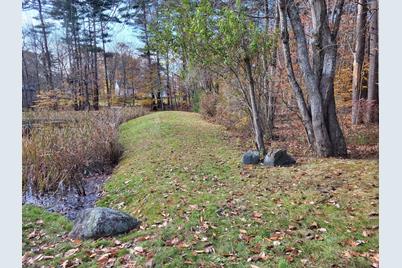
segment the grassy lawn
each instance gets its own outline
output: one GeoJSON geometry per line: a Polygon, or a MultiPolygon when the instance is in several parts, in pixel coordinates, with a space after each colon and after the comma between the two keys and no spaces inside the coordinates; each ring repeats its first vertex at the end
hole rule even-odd
{"type": "Polygon", "coordinates": [[[64,264],[67,266],[93,267],[112,265],[116,267],[141,267],[154,264],[158,267],[221,267],[350,267],[370,267],[378,258],[378,160],[323,159],[301,159],[297,165],[289,168],[268,168],[261,166],[243,166],[240,161],[242,152],[238,150],[238,146],[229,140],[222,127],[203,121],[198,114],[181,112],[158,112],[129,121],[121,126],[121,141],[126,150],[122,160],[105,186],[105,193],[97,205],[115,208],[129,213],[142,221],[141,228],[115,238],[84,241],[69,240],[66,236],[72,225],[62,217],[31,206],[23,206],[23,261],[25,266],[55,266],[64,264]]]}

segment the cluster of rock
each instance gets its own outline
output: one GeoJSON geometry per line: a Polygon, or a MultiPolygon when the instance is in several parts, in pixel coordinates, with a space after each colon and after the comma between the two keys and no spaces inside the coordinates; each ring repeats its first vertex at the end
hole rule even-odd
{"type": "MultiPolygon", "coordinates": [[[[293,157],[288,154],[286,150],[282,149],[275,149],[277,150],[272,150],[267,153],[264,158],[262,162],[264,165],[272,167],[277,166],[288,166],[292,165],[296,163],[296,161],[293,157]]],[[[249,150],[243,156],[242,160],[243,164],[258,164],[261,162],[260,157],[259,151],[255,151],[249,150]]]]}

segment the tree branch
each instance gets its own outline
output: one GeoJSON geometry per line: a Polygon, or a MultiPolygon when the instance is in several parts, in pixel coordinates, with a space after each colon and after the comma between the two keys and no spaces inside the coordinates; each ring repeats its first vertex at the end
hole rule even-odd
{"type": "Polygon", "coordinates": [[[318,90],[318,86],[317,79],[312,69],[309,59],[309,52],[303,25],[302,26],[301,20],[299,14],[299,9],[293,1],[294,0],[288,0],[287,8],[287,12],[289,17],[293,32],[295,36],[297,45],[297,53],[300,64],[305,82],[309,89],[314,91],[318,90]]]}

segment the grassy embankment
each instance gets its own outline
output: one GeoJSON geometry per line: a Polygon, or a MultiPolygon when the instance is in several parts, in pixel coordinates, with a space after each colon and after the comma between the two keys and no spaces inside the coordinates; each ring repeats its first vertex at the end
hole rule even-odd
{"type": "Polygon", "coordinates": [[[62,217],[47,213],[30,206],[23,207],[23,251],[26,267],[30,263],[37,265],[55,265],[63,263],[67,266],[80,264],[86,268],[108,263],[115,266],[140,267],[153,262],[158,267],[175,267],[190,266],[217,267],[221,265],[241,267],[327,267],[369,267],[378,257],[378,160],[309,159],[289,168],[267,168],[260,166],[244,166],[240,165],[241,153],[228,139],[222,127],[203,121],[198,114],[179,112],[160,112],[137,118],[122,125],[120,129],[120,139],[126,150],[110,181],[106,184],[104,197],[98,201],[98,205],[120,209],[138,218],[143,222],[140,229],[119,237],[94,241],[71,241],[64,236],[72,226],[62,217]]]}

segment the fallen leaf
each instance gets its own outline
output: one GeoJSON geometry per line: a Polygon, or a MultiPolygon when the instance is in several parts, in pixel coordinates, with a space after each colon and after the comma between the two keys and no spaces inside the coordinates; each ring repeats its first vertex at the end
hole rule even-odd
{"type": "Polygon", "coordinates": [[[261,252],[260,254],[254,255],[248,258],[247,261],[248,262],[255,261],[253,262],[260,261],[264,261],[270,258],[264,253],[266,252],[261,252]]]}
{"type": "Polygon", "coordinates": [[[71,256],[73,255],[79,251],[79,248],[74,248],[69,250],[64,254],[64,258],[65,256],[66,258],[71,256]]]}
{"type": "Polygon", "coordinates": [[[47,260],[56,258],[53,256],[43,256],[42,260],[47,260]]]}
{"type": "Polygon", "coordinates": [[[180,241],[178,237],[174,237],[173,239],[166,241],[166,245],[171,246],[178,244],[180,241]]]}
{"type": "Polygon", "coordinates": [[[314,221],[311,225],[310,223],[309,229],[316,229],[320,226],[315,222],[314,221]]]}
{"type": "Polygon", "coordinates": [[[184,242],[180,242],[179,245],[178,243],[176,247],[180,249],[187,248],[190,246],[184,242]]]}
{"type": "Polygon", "coordinates": [[[379,213],[374,211],[372,212],[370,212],[369,215],[371,217],[379,216],[379,213]]]}
{"type": "Polygon", "coordinates": [[[107,253],[102,255],[97,259],[97,262],[103,265],[106,264],[110,256],[110,255],[111,254],[107,253]]]}
{"type": "Polygon", "coordinates": [[[204,252],[208,254],[210,253],[214,253],[215,251],[214,247],[211,245],[209,245],[204,248],[204,252]]]}
{"type": "Polygon", "coordinates": [[[251,237],[245,234],[241,234],[243,233],[239,234],[239,239],[244,241],[249,242],[251,239],[251,237]]]}
{"type": "Polygon", "coordinates": [[[152,257],[151,259],[150,259],[145,263],[145,267],[147,268],[151,268],[155,267],[155,263],[152,257]]]}
{"type": "Polygon", "coordinates": [[[304,265],[306,265],[308,263],[308,259],[301,259],[301,263],[304,265]]]}
{"type": "Polygon", "coordinates": [[[140,236],[142,237],[138,237],[133,241],[137,243],[138,242],[140,242],[145,241],[150,239],[150,236],[140,236]]]}
{"type": "Polygon", "coordinates": [[[363,240],[357,240],[355,241],[351,239],[347,239],[345,243],[350,246],[353,247],[355,247],[363,244],[366,242],[363,240]]]}
{"type": "Polygon", "coordinates": [[[144,249],[140,246],[136,246],[135,248],[134,246],[134,251],[138,253],[143,253],[144,251],[144,249]]]}
{"type": "Polygon", "coordinates": [[[274,246],[278,246],[282,243],[279,241],[273,241],[273,244],[274,246]]]}
{"type": "Polygon", "coordinates": [[[262,217],[262,213],[261,213],[254,211],[252,215],[253,218],[261,218],[262,217]]]}
{"type": "Polygon", "coordinates": [[[64,268],[71,267],[72,263],[71,264],[70,260],[65,260],[62,264],[62,268],[64,268]]]}
{"type": "Polygon", "coordinates": [[[294,261],[294,257],[290,255],[286,256],[287,261],[289,262],[293,262],[294,261]]]}
{"type": "Polygon", "coordinates": [[[39,233],[35,230],[33,231],[28,235],[28,239],[31,239],[37,236],[38,234],[39,233]]]}
{"type": "Polygon", "coordinates": [[[198,205],[194,204],[196,205],[189,205],[189,208],[192,210],[197,210],[198,209],[198,205]]]}

